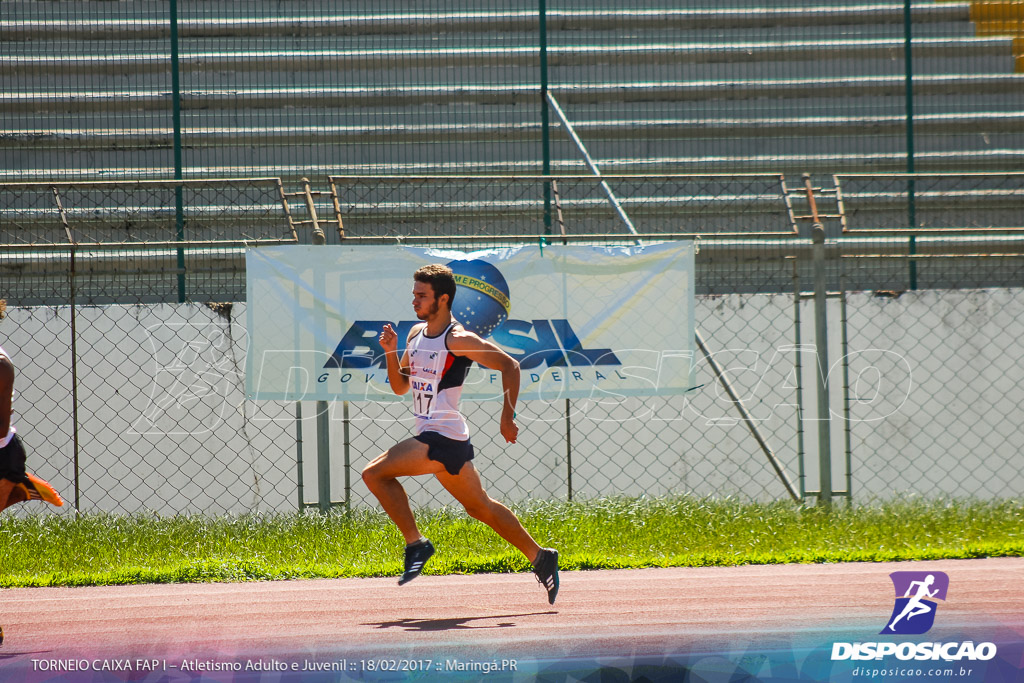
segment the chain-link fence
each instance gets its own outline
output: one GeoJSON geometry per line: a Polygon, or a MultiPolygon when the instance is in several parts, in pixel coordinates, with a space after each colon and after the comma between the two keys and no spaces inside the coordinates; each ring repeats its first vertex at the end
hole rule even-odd
{"type": "Polygon", "coordinates": [[[560,105],[605,171],[621,173],[967,171],[1020,169],[1024,153],[1024,94],[1020,47],[1013,42],[1023,14],[1019,3],[851,0],[845,3],[660,0],[632,3],[586,0],[520,0],[405,3],[389,0],[277,2],[45,2],[6,0],[0,4],[0,87],[0,176],[3,180],[69,178],[183,178],[323,175],[583,172],[585,167],[548,96],[560,105]]]}
{"type": "Polygon", "coordinates": [[[272,430],[246,430],[250,421],[229,398],[244,378],[245,329],[232,314],[233,302],[244,301],[244,250],[247,245],[294,243],[297,237],[279,178],[242,180],[0,184],[0,298],[6,299],[6,314],[0,326],[4,347],[13,355],[17,370],[15,418],[33,454],[33,466],[81,509],[187,511],[280,507],[284,498],[275,492],[293,472],[280,464],[293,447],[272,430]],[[187,301],[211,302],[204,307],[180,302],[187,301]]]}
{"type": "MultiPolygon", "coordinates": [[[[465,403],[487,488],[503,500],[684,493],[763,500],[819,495],[823,462],[831,468],[831,492],[861,500],[912,493],[986,497],[1017,496],[1024,478],[1020,408],[1024,258],[1024,174],[827,176],[796,180],[783,175],[606,177],[331,177],[295,193],[275,178],[249,181],[10,184],[0,187],[0,275],[6,306],[0,341],[17,363],[15,422],[30,449],[31,467],[84,510],[183,512],[295,509],[305,504],[374,504],[358,475],[369,459],[410,433],[411,413],[405,404],[245,401],[244,247],[311,241],[314,213],[329,243],[409,243],[465,249],[526,242],[556,250],[561,243],[619,244],[668,239],[697,240],[696,317],[700,338],[695,390],[679,396],[604,402],[589,400],[527,401],[520,406],[520,445],[508,449],[498,433],[496,404],[465,403]],[[329,499],[318,499],[319,476],[329,477],[329,499]],[[831,430],[823,438],[819,418],[822,404],[831,430]],[[329,442],[322,469],[318,442],[329,442]],[[818,392],[819,366],[829,380],[818,392]],[[626,234],[624,216],[638,231],[626,234]]],[[[434,480],[422,478],[408,483],[414,504],[431,505],[450,501],[434,480]]]]}

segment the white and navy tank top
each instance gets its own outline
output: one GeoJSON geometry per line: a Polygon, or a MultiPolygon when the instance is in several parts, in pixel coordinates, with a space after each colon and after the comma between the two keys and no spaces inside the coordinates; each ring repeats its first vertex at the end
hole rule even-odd
{"type": "Polygon", "coordinates": [[[427,431],[435,432],[452,439],[463,441],[469,438],[468,425],[459,410],[459,402],[465,377],[472,363],[469,358],[453,354],[447,347],[446,340],[449,331],[459,323],[453,322],[437,337],[426,336],[426,326],[421,327],[409,342],[407,348],[414,413],[416,419],[415,431],[417,435],[427,431]]]}

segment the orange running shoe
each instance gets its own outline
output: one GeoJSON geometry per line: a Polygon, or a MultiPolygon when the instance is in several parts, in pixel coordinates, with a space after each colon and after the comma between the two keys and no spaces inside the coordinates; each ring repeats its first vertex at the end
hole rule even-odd
{"type": "Polygon", "coordinates": [[[31,486],[24,486],[30,500],[41,500],[58,507],[62,506],[64,502],[61,497],[49,483],[41,479],[30,473],[26,473],[26,477],[29,479],[31,486]]]}

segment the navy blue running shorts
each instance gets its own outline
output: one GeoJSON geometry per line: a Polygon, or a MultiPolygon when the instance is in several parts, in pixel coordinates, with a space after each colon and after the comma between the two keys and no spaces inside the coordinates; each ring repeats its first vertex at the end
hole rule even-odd
{"type": "Polygon", "coordinates": [[[444,465],[446,471],[452,475],[458,475],[463,465],[474,458],[474,449],[469,440],[462,441],[452,439],[431,431],[425,431],[414,437],[419,441],[428,445],[428,458],[444,465]]]}
{"type": "Polygon", "coordinates": [[[29,481],[26,475],[26,453],[16,433],[6,447],[0,448],[0,478],[4,478],[17,483],[26,483],[29,481]]]}

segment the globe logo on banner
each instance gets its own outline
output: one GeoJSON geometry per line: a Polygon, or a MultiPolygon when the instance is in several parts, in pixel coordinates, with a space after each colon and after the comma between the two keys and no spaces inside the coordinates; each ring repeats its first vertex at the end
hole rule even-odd
{"type": "Polygon", "coordinates": [[[452,309],[453,316],[468,330],[484,338],[489,337],[508,317],[511,310],[510,293],[509,287],[503,275],[494,265],[479,259],[472,260],[455,260],[446,264],[453,272],[457,287],[452,309]]]}
{"type": "Polygon", "coordinates": [[[936,599],[945,601],[949,584],[949,578],[944,572],[934,571],[898,571],[889,575],[893,582],[896,596],[894,608],[886,626],[880,633],[889,634],[915,635],[926,633],[933,626],[937,608],[936,599]]]}

